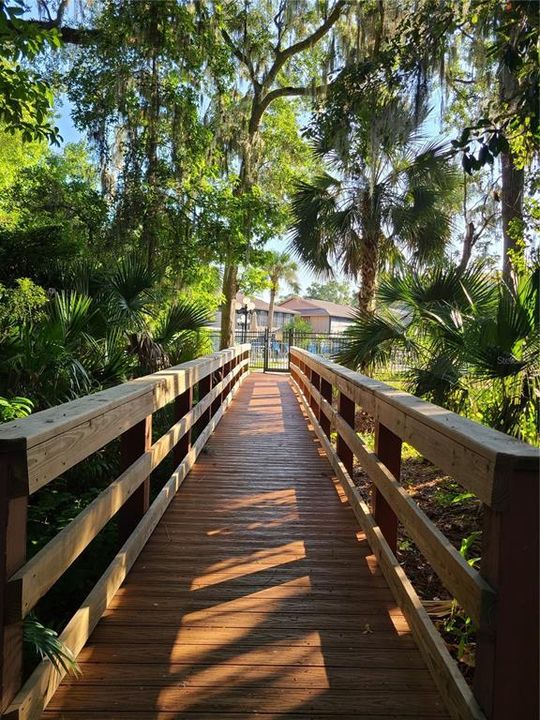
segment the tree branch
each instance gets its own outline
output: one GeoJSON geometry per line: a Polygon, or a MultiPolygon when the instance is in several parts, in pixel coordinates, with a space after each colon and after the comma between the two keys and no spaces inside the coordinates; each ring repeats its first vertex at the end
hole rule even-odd
{"type": "Polygon", "coordinates": [[[281,97],[307,96],[320,95],[326,93],[331,88],[333,83],[327,85],[299,87],[286,86],[277,88],[267,93],[262,98],[259,103],[254,104],[252,114],[250,120],[250,131],[256,130],[264,112],[273,101],[281,97]]]}
{"type": "MultiPolygon", "coordinates": [[[[77,28],[66,26],[59,26],[57,21],[47,21],[35,19],[18,19],[19,23],[24,23],[28,25],[36,26],[45,30],[57,30],[63,42],[69,44],[81,44],[97,36],[99,31],[86,28],[77,28]]],[[[16,29],[8,20],[8,26],[16,29]]]]}
{"type": "Polygon", "coordinates": [[[265,79],[263,85],[270,89],[279,72],[288,59],[311,47],[327,34],[340,17],[343,10],[347,4],[347,0],[338,0],[326,19],[315,31],[305,38],[282,50],[276,49],[276,58],[265,79]]]}
{"type": "Polygon", "coordinates": [[[226,30],[222,27],[221,32],[223,39],[234,55],[240,62],[246,66],[253,84],[257,87],[260,85],[257,79],[253,65],[250,59],[241,49],[237,47],[232,39],[226,30]]]}

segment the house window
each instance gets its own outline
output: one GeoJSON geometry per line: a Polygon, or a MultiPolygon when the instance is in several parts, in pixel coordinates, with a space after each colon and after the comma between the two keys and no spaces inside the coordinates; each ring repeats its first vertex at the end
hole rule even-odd
{"type": "Polygon", "coordinates": [[[342,333],[352,324],[352,320],[345,319],[337,317],[331,317],[330,326],[330,333],[342,333]]]}

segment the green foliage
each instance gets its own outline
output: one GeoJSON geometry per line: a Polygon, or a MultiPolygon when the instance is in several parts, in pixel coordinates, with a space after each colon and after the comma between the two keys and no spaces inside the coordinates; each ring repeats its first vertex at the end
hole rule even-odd
{"type": "Polygon", "coordinates": [[[313,332],[311,324],[306,320],[298,316],[295,316],[290,320],[282,325],[282,330],[284,334],[291,332],[299,334],[305,333],[308,334],[313,332]]]}
{"type": "Polygon", "coordinates": [[[411,271],[388,277],[382,282],[378,292],[379,310],[370,317],[360,313],[346,333],[348,344],[339,354],[338,360],[352,367],[373,368],[386,365],[395,348],[403,349],[409,358],[408,390],[457,412],[462,412],[492,427],[534,443],[540,430],[537,403],[539,388],[539,267],[528,269],[515,288],[502,283],[478,265],[464,272],[453,267],[435,269],[426,273],[411,271]]]}
{"type": "Polygon", "coordinates": [[[17,278],[15,287],[8,288],[0,283],[0,335],[5,331],[8,326],[18,323],[29,323],[39,318],[42,313],[43,307],[47,302],[47,295],[43,288],[39,286],[28,278],[17,278]]]}
{"type": "Polygon", "coordinates": [[[33,404],[29,399],[22,397],[16,396],[8,399],[0,396],[0,422],[6,422],[28,416],[32,412],[33,404]]]}
{"type": "Polygon", "coordinates": [[[0,225],[0,281],[11,283],[18,277],[25,275],[46,286],[58,285],[62,267],[73,263],[101,249],[107,222],[107,206],[96,190],[96,175],[91,165],[84,145],[68,145],[60,155],[45,154],[17,173],[12,172],[0,205],[0,218],[5,215],[6,223],[0,225]]]}
{"type": "Polygon", "coordinates": [[[9,133],[20,132],[25,142],[41,139],[57,142],[59,138],[59,130],[51,123],[50,119],[53,103],[53,92],[50,84],[42,75],[26,66],[26,61],[31,61],[46,48],[58,48],[61,43],[57,30],[42,28],[36,24],[26,22],[22,17],[26,8],[24,0],[10,0],[0,3],[0,121],[9,133]]]}
{"type": "Polygon", "coordinates": [[[306,290],[304,297],[323,300],[345,305],[352,305],[355,301],[350,285],[346,282],[341,282],[334,279],[324,283],[313,282],[306,290]]]}
{"type": "Polygon", "coordinates": [[[34,614],[30,613],[25,619],[23,625],[23,634],[24,642],[29,645],[37,656],[41,659],[48,659],[58,673],[62,670],[76,674],[80,672],[79,667],[73,655],[67,646],[59,640],[58,635],[54,630],[46,627],[38,621],[34,614]]]}
{"type": "Polygon", "coordinates": [[[385,97],[379,90],[361,98],[353,121],[347,128],[330,126],[324,112],[320,113],[311,130],[319,151],[336,172],[332,175],[327,172],[299,185],[292,202],[293,224],[291,234],[291,248],[314,272],[330,274],[337,268],[361,284],[359,296],[362,309],[367,310],[372,302],[378,270],[409,259],[420,265],[440,261],[450,236],[451,226],[450,210],[455,200],[456,172],[447,161],[442,145],[418,145],[419,126],[426,116],[400,95],[385,97]]]}

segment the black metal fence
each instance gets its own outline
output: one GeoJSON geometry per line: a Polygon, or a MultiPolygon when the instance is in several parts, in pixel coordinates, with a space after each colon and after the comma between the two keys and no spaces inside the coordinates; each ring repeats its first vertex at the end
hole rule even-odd
{"type": "MultiPolygon", "coordinates": [[[[250,365],[252,369],[260,369],[266,371],[289,371],[289,353],[290,347],[295,346],[327,359],[334,360],[337,353],[345,346],[347,339],[345,335],[322,333],[302,333],[293,331],[283,332],[279,330],[269,334],[267,330],[252,331],[240,329],[236,331],[236,344],[251,343],[250,365]]],[[[399,351],[394,354],[386,367],[373,375],[398,375],[410,368],[410,360],[405,353],[399,351]]],[[[220,340],[219,331],[211,334],[213,351],[218,351],[220,340]]]]}

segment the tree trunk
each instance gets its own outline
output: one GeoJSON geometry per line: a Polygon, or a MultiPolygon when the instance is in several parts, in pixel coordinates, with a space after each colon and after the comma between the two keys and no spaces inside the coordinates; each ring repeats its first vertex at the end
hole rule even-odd
{"type": "Polygon", "coordinates": [[[272,331],[274,312],[275,298],[277,289],[275,285],[272,285],[270,289],[270,299],[268,315],[268,329],[269,335],[272,331]]]}
{"type": "Polygon", "coordinates": [[[501,193],[503,238],[504,242],[503,253],[503,277],[508,281],[512,279],[513,271],[512,253],[517,252],[522,252],[520,245],[523,235],[523,205],[524,183],[524,170],[516,168],[512,154],[508,153],[501,153],[502,183],[501,193]]]}
{"type": "MultiPolygon", "coordinates": [[[[160,210],[158,160],[159,129],[158,128],[160,108],[159,77],[159,69],[156,49],[152,56],[151,84],[150,95],[148,99],[148,115],[147,166],[146,176],[147,192],[146,206],[142,222],[141,240],[146,249],[148,268],[154,268],[157,239],[159,208],[160,210]]],[[[153,10],[154,24],[158,23],[153,10]]]]}
{"type": "Polygon", "coordinates": [[[238,267],[234,265],[227,265],[224,270],[223,283],[223,293],[225,300],[222,307],[220,348],[225,349],[234,346],[235,342],[236,318],[236,294],[238,290],[238,283],[237,279],[238,273],[238,267]]]}
{"type": "Polygon", "coordinates": [[[469,222],[466,227],[463,244],[462,255],[459,267],[459,271],[465,271],[470,260],[472,251],[474,244],[474,222],[469,222]]]}
{"type": "Polygon", "coordinates": [[[377,280],[379,256],[379,245],[377,239],[368,239],[366,243],[361,263],[360,272],[360,287],[358,293],[358,298],[359,308],[362,313],[373,313],[375,308],[375,296],[377,284],[377,280]]]}
{"type": "MultiPolygon", "coordinates": [[[[503,276],[505,280],[511,281],[513,272],[512,252],[522,252],[520,245],[523,238],[523,206],[524,184],[524,171],[517,168],[511,150],[501,153],[502,186],[501,191],[502,218],[503,238],[503,276]]],[[[500,72],[500,82],[499,86],[500,100],[503,107],[515,105],[515,99],[519,91],[519,85],[515,73],[503,63],[500,72]]]]}

